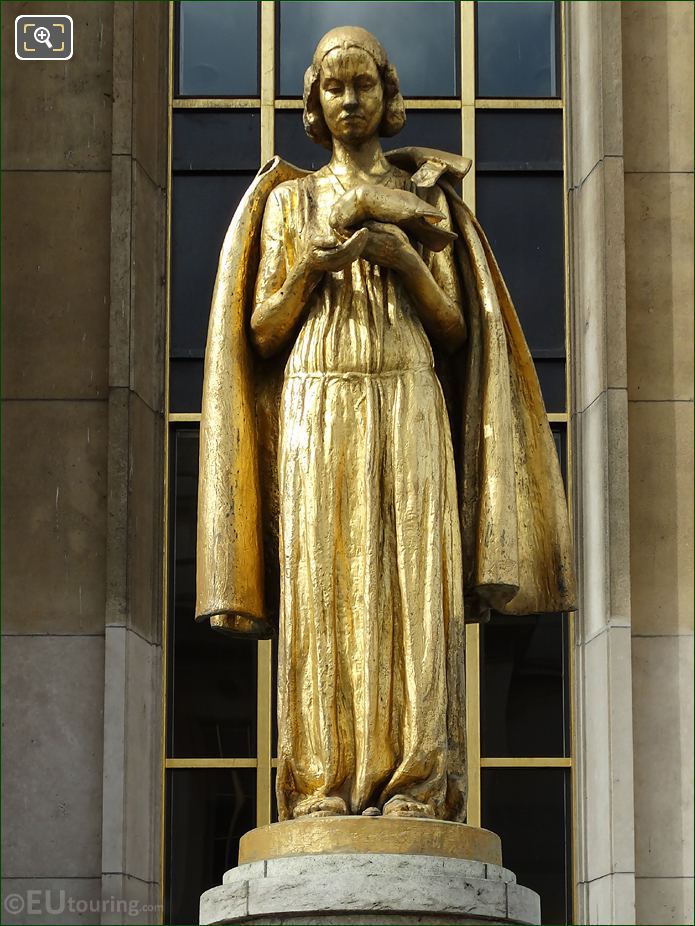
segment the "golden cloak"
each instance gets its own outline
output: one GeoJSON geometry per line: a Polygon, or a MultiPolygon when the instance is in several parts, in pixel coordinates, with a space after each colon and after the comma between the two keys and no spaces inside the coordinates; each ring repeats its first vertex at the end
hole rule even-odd
{"type": "MultiPolygon", "coordinates": [[[[445,169],[438,183],[445,192],[457,235],[456,250],[468,335],[466,345],[452,356],[437,356],[437,372],[446,395],[455,453],[462,541],[466,621],[486,619],[491,608],[508,615],[574,610],[576,591],[567,509],[560,468],[535,369],[509,294],[484,232],[452,186],[467,171],[467,159],[429,149],[408,148],[386,153],[387,159],[412,172],[433,162],[445,169]]],[[[211,307],[205,362],[200,441],[197,553],[197,620],[210,619],[211,627],[262,638],[272,636],[278,608],[277,469],[278,406],[286,354],[265,361],[257,357],[249,342],[248,327],[258,262],[259,236],[266,200],[277,184],[307,174],[276,157],[260,170],[235,211],[222,247],[211,307]]]]}

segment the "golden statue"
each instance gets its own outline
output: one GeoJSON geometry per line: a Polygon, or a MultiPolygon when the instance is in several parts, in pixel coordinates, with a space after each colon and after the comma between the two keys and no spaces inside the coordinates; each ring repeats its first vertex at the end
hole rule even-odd
{"type": "Polygon", "coordinates": [[[197,618],[225,631],[270,636],[279,617],[279,760],[277,791],[280,818],[368,814],[465,820],[464,620],[483,620],[491,608],[510,615],[573,609],[575,590],[565,499],[558,461],[533,364],[512,304],[485,235],[455,189],[471,163],[459,156],[417,147],[383,153],[378,136],[396,134],[406,121],[397,75],[379,41],[360,27],[340,27],[323,36],[305,77],[304,121],[309,137],[333,151],[329,165],[309,174],[275,158],[260,171],[234,215],[221,252],[208,333],[201,428],[197,569],[197,618]]]}

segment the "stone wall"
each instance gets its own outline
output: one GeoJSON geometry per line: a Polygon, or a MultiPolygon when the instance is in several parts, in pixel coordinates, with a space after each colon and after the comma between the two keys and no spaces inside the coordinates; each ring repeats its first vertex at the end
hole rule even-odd
{"type": "Polygon", "coordinates": [[[567,5],[569,209],[571,254],[575,511],[580,588],[575,640],[578,921],[592,923],[677,923],[693,921],[693,724],[692,701],[693,565],[693,276],[692,272],[693,186],[693,3],[665,2],[574,2],[567,5]]]}
{"type": "MultiPolygon", "coordinates": [[[[52,3],[3,3],[3,388],[4,404],[3,685],[4,689],[3,812],[4,894],[51,890],[38,907],[59,906],[62,899],[134,898],[144,904],[158,901],[161,752],[160,614],[161,606],[163,378],[167,3],[62,3],[59,7],[74,20],[74,56],[69,62],[20,62],[14,56],[14,16],[56,12],[52,3]]],[[[54,922],[96,922],[99,916],[64,912],[54,922]]],[[[2,922],[42,922],[25,912],[2,922]]]]}
{"type": "Polygon", "coordinates": [[[693,4],[688,2],[628,2],[621,4],[625,173],[625,221],[630,499],[630,526],[636,882],[636,923],[693,923],[693,262],[693,4]]]}
{"type": "Polygon", "coordinates": [[[4,819],[3,850],[6,890],[61,889],[78,898],[97,898],[101,891],[101,829],[106,575],[110,216],[113,4],[109,3],[65,3],[59,12],[72,15],[76,24],[76,51],[71,62],[19,62],[14,55],[14,17],[22,13],[51,13],[54,4],[7,3],[3,5],[3,54],[4,330],[3,335],[4,455],[3,504],[7,539],[3,546],[4,819]]]}
{"type": "Polygon", "coordinates": [[[619,3],[573,2],[566,6],[568,111],[567,127],[568,191],[573,398],[572,409],[574,520],[579,577],[579,608],[575,620],[575,767],[577,914],[579,923],[634,923],[634,874],[629,532],[627,437],[626,327],[625,308],[621,38],[619,3]]]}

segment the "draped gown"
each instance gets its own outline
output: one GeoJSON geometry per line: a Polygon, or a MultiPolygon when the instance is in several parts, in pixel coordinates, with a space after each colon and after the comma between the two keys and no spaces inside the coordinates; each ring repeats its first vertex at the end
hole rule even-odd
{"type": "MultiPolygon", "coordinates": [[[[398,273],[360,259],[341,272],[325,273],[311,296],[286,364],[280,407],[278,464],[279,500],[280,610],[278,686],[279,761],[277,791],[280,820],[303,815],[324,798],[340,797],[352,815],[397,796],[421,803],[424,815],[463,820],[465,800],[463,575],[455,471],[449,421],[429,339],[398,273]]],[[[265,208],[255,300],[256,306],[278,290],[311,234],[329,234],[328,214],[346,188],[328,168],[276,187],[265,208]]],[[[440,286],[461,304],[452,246],[439,253],[420,252],[440,286]]],[[[383,182],[393,188],[412,189],[407,174],[393,167],[383,182]]],[[[434,204],[448,215],[445,197],[435,190],[434,204]]]]}

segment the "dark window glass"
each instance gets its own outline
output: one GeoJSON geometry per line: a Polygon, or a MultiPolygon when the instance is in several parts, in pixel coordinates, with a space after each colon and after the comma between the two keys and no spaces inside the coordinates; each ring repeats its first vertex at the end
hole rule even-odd
{"type": "Polygon", "coordinates": [[[509,616],[494,614],[489,624],[482,626],[481,665],[481,744],[483,756],[498,757],[565,756],[568,752],[568,732],[566,726],[566,663],[565,618],[561,615],[509,616]]]}
{"type": "Polygon", "coordinates": [[[562,478],[566,485],[567,458],[566,437],[566,428],[565,424],[555,422],[551,425],[551,429],[555,443],[560,462],[562,478]]]}
{"type": "Polygon", "coordinates": [[[224,872],[237,865],[239,839],[256,824],[256,794],[255,769],[174,769],[167,772],[168,841],[167,846],[167,908],[164,921],[169,924],[190,924],[198,922],[200,894],[206,890],[221,884],[224,872]]]}
{"type": "Polygon", "coordinates": [[[259,92],[258,41],[258,6],[255,2],[222,0],[211,2],[204,0],[184,0],[177,5],[179,30],[177,73],[177,95],[190,97],[257,96],[259,92]]]}
{"type": "Polygon", "coordinates": [[[547,413],[565,412],[566,406],[565,359],[536,359],[535,364],[547,413]]]}
{"type": "Polygon", "coordinates": [[[564,924],[572,922],[571,886],[571,805],[569,772],[564,769],[481,769],[482,825],[501,836],[504,865],[514,871],[520,884],[539,893],[541,900],[541,922],[545,924],[564,924]]]}
{"type": "Polygon", "coordinates": [[[278,110],[275,114],[275,152],[290,163],[308,170],[316,170],[328,163],[332,152],[313,141],[306,134],[303,123],[303,114],[301,110],[278,110]]]}
{"type": "Polygon", "coordinates": [[[174,112],[172,164],[174,172],[172,218],[170,410],[174,412],[199,412],[201,405],[203,362],[209,312],[220,248],[235,208],[259,167],[260,159],[259,111],[223,112],[212,110],[174,112]]]}
{"type": "Polygon", "coordinates": [[[476,114],[476,171],[510,171],[514,170],[537,171],[563,171],[563,142],[562,113],[558,110],[478,110],[476,114]]]}
{"type": "Polygon", "coordinates": [[[195,368],[201,375],[210,307],[220,250],[230,221],[238,203],[254,176],[255,171],[232,174],[179,174],[174,179],[172,219],[171,315],[172,411],[199,411],[199,405],[195,408],[200,392],[200,380],[192,367],[186,366],[186,373],[176,368],[178,360],[199,361],[195,368]]]}
{"type": "Polygon", "coordinates": [[[461,119],[460,112],[455,110],[408,110],[406,124],[395,137],[381,139],[384,151],[407,146],[423,146],[456,153],[460,153],[462,142],[461,119]]]}
{"type": "Polygon", "coordinates": [[[197,171],[257,171],[260,165],[260,116],[257,110],[220,111],[214,110],[180,110],[173,113],[173,137],[172,166],[174,172],[197,171]]]}
{"type": "Polygon", "coordinates": [[[505,0],[501,2],[476,2],[477,97],[523,98],[527,97],[554,98],[560,95],[559,64],[559,4],[552,2],[533,2],[529,0],[505,0]]]}
{"type": "Polygon", "coordinates": [[[202,403],[203,369],[204,363],[202,357],[198,359],[185,357],[170,360],[170,381],[169,385],[170,397],[170,411],[177,413],[197,413],[201,411],[202,403]]]}
{"type": "Polygon", "coordinates": [[[181,758],[205,758],[254,757],[256,753],[256,722],[255,703],[257,658],[255,641],[234,638],[212,630],[207,622],[195,623],[195,558],[198,469],[198,431],[190,427],[173,429],[172,450],[173,533],[171,539],[174,545],[173,606],[170,610],[169,756],[181,758]]]}
{"type": "MultiPolygon", "coordinates": [[[[461,153],[461,120],[459,111],[441,110],[412,110],[407,113],[407,120],[403,129],[394,137],[381,139],[383,148],[389,150],[410,145],[421,145],[461,153]]],[[[329,162],[331,152],[308,138],[304,129],[302,110],[279,110],[275,118],[275,145],[277,153],[289,162],[314,171],[329,162]]]]}
{"type": "Polygon", "coordinates": [[[283,96],[302,96],[304,71],[309,66],[318,40],[331,28],[347,24],[365,27],[382,42],[399,75],[403,94],[412,97],[453,97],[458,95],[458,31],[457,4],[448,0],[429,0],[425,2],[377,2],[373,0],[321,3],[292,1],[280,3],[279,63],[279,93],[283,96]]]}
{"type": "Polygon", "coordinates": [[[476,193],[477,215],[489,239],[512,297],[534,359],[558,359],[564,357],[565,349],[564,305],[563,212],[562,175],[520,174],[479,174],[476,179],[476,193]]]}

